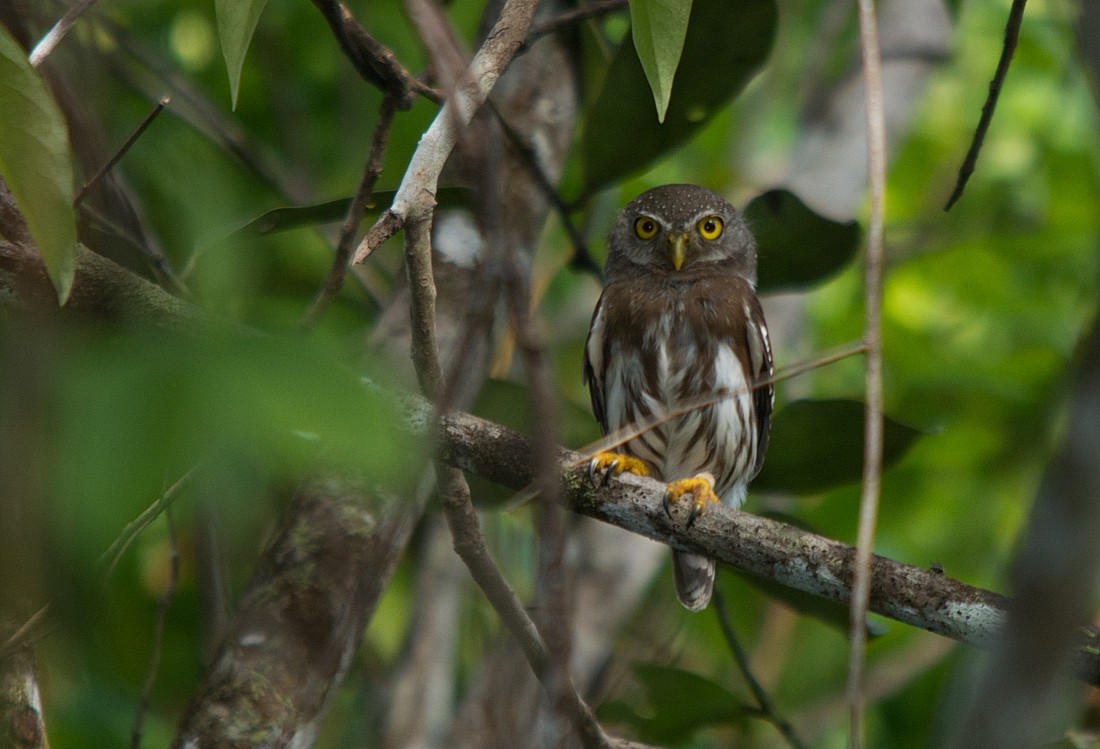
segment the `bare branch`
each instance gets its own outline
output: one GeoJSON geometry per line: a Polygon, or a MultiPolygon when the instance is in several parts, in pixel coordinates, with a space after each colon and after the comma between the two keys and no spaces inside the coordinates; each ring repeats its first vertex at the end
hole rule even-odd
{"type": "Polygon", "coordinates": [[[752,671],[748,656],[736,635],[729,617],[726,602],[720,590],[716,588],[713,595],[714,610],[723,634],[734,656],[736,662],[757,703],[760,716],[774,726],[792,749],[804,749],[804,745],[798,737],[789,721],[778,714],[769,696],[752,671]]]}
{"type": "Polygon", "coordinates": [[[409,109],[418,94],[437,102],[441,101],[440,94],[419,80],[398,62],[394,53],[372,37],[354,17],[348,8],[337,0],[313,0],[314,5],[320,10],[344,52],[363,78],[381,89],[392,98],[399,109],[409,109]]]}
{"type": "Polygon", "coordinates": [[[62,17],[38,43],[31,52],[28,59],[32,67],[38,67],[56,47],[83,13],[89,9],[97,0],[78,0],[62,17]]]}
{"type": "MultiPolygon", "coordinates": [[[[699,517],[690,528],[686,528],[686,511],[667,516],[662,506],[664,484],[624,473],[601,490],[591,484],[582,454],[561,450],[565,502],[573,510],[685,551],[709,556],[746,571],[811,594],[842,602],[850,601],[856,549],[782,522],[718,506],[699,517]]],[[[874,555],[871,568],[870,611],[980,648],[991,648],[1003,626],[1010,603],[1007,597],[954,580],[938,570],[926,570],[874,555]]],[[[444,461],[518,491],[534,480],[531,441],[521,434],[468,414],[454,413],[443,417],[439,431],[440,447],[444,461]]],[[[1080,627],[1073,665],[1078,679],[1100,686],[1100,628],[1080,627]]],[[[406,399],[409,430],[422,435],[431,419],[431,407],[419,398],[406,399]]]]}
{"type": "Polygon", "coordinates": [[[86,181],[73,199],[74,206],[79,205],[89,190],[96,185],[111,168],[120,161],[137,140],[159,115],[172,99],[168,96],[164,96],[156,102],[147,114],[107,162],[91,177],[86,181]]]}
{"type": "Polygon", "coordinates": [[[523,43],[537,4],[537,0],[507,0],[498,21],[471,63],[468,78],[477,84],[473,90],[462,88],[457,90],[422,137],[391,205],[360,244],[353,261],[360,264],[386,239],[407,222],[422,218],[435,208],[434,196],[443,167],[457,140],[456,122],[462,126],[469,123],[475,111],[482,105],[506,66],[523,43]],[[388,233],[374,230],[383,225],[394,228],[388,233]]]}
{"type": "Polygon", "coordinates": [[[356,232],[369,205],[375,184],[382,170],[385,151],[396,108],[395,99],[387,94],[381,103],[369,153],[362,178],[341,225],[332,267],[324,285],[318,294],[305,318],[304,325],[311,328],[318,321],[329,303],[341,287],[348,268],[356,232]]]}
{"type": "MultiPolygon", "coordinates": [[[[10,649],[6,643],[0,653],[0,738],[0,744],[23,749],[49,749],[42,710],[42,705],[32,649],[24,642],[10,649]]],[[[0,640],[11,644],[21,638],[17,631],[14,635],[13,630],[25,631],[30,628],[30,621],[19,627],[5,617],[0,623],[0,640]]],[[[31,622],[39,617],[41,612],[33,616],[31,622]]]]}
{"type": "Polygon", "coordinates": [[[961,197],[968,181],[975,169],[977,160],[992,119],[1018,41],[1026,0],[1013,0],[1006,23],[1003,46],[996,70],[989,86],[989,92],[985,102],[969,149],[960,168],[955,186],[944,208],[947,212],[961,197]]]}
{"type": "Polygon", "coordinates": [[[420,513],[411,500],[388,497],[354,480],[327,478],[305,482],[284,515],[283,525],[263,557],[227,633],[219,654],[185,716],[173,747],[236,745],[229,738],[247,735],[255,746],[310,746],[328,705],[353,660],[365,626],[420,513]]]}
{"type": "Polygon", "coordinates": [[[871,589],[872,559],[878,512],[883,456],[884,429],[882,372],[883,366],[881,313],[884,258],[884,200],[887,151],[881,56],[874,0],[858,0],[867,126],[868,176],[871,205],[865,275],[865,391],[864,450],[856,559],[851,600],[849,631],[850,651],[847,688],[850,711],[850,747],[858,749],[862,746],[863,676],[866,643],[866,618],[871,589]]]}

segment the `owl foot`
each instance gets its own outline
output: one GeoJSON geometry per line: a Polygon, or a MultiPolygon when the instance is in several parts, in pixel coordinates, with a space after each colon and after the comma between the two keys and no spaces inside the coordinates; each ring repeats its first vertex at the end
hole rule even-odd
{"type": "Polygon", "coordinates": [[[640,459],[620,453],[610,452],[601,452],[596,454],[589,463],[589,477],[593,484],[602,487],[606,485],[611,475],[616,475],[626,472],[641,476],[648,477],[652,475],[652,471],[647,463],[640,459]]]}
{"type": "Polygon", "coordinates": [[[664,495],[663,505],[667,515],[671,518],[671,506],[689,496],[693,499],[687,522],[687,527],[691,527],[697,518],[710,503],[721,503],[714,491],[713,484],[714,480],[712,475],[708,473],[703,473],[693,477],[669,482],[664,495]]]}

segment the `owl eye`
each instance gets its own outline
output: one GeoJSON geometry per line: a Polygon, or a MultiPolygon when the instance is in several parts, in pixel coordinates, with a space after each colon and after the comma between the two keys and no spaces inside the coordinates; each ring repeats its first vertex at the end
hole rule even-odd
{"type": "Polygon", "coordinates": [[[643,240],[648,240],[653,238],[658,232],[659,227],[655,220],[647,216],[639,216],[634,223],[634,229],[637,236],[643,240]]]}
{"type": "Polygon", "coordinates": [[[722,235],[724,224],[722,219],[717,216],[710,216],[700,221],[697,227],[700,235],[707,240],[714,240],[722,235]]]}

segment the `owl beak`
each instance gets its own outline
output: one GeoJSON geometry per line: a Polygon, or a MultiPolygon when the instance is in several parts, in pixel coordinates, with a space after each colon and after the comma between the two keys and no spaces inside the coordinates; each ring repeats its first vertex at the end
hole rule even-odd
{"type": "Polygon", "coordinates": [[[680,270],[686,258],[688,234],[680,234],[670,235],[668,239],[671,261],[676,271],[680,270]]]}

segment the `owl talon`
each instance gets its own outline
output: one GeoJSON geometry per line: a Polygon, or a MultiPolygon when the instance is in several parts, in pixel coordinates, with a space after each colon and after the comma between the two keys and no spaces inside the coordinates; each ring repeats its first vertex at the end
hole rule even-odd
{"type": "Polygon", "coordinates": [[[692,499],[692,503],[685,527],[691,527],[699,516],[703,513],[710,503],[721,503],[713,489],[713,479],[711,475],[706,473],[690,478],[673,481],[667,485],[662,505],[671,519],[671,505],[682,500],[690,495],[692,499]]]}
{"type": "Polygon", "coordinates": [[[640,459],[620,453],[608,452],[599,452],[589,461],[588,472],[590,481],[599,488],[606,486],[612,475],[617,475],[626,472],[645,477],[651,476],[652,472],[647,463],[640,459]]]}

